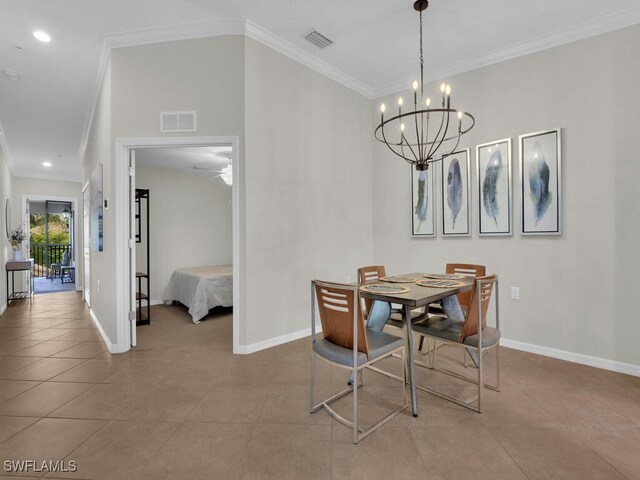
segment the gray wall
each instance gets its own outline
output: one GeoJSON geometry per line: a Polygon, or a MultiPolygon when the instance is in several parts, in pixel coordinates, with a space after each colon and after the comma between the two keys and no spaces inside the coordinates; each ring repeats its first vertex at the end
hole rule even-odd
{"type": "MultiPolygon", "coordinates": [[[[5,226],[5,208],[6,200],[11,198],[12,192],[12,178],[9,170],[7,164],[4,151],[0,146],[0,240],[0,265],[3,266],[13,252],[6,237],[5,226]]],[[[4,311],[7,303],[6,294],[6,276],[4,272],[0,272],[0,312],[4,311]]]]}
{"type": "MultiPolygon", "coordinates": [[[[112,343],[117,343],[115,308],[115,288],[116,282],[114,265],[115,261],[115,221],[112,208],[103,210],[103,252],[90,251],[90,296],[91,308],[106,334],[112,343]],[[100,291],[98,291],[98,281],[100,281],[100,291]]],[[[111,135],[112,101],[112,61],[109,59],[106,69],[89,136],[85,156],[83,160],[83,179],[85,183],[89,180],[91,173],[98,163],[103,163],[103,196],[109,200],[113,198],[114,184],[114,172],[112,156],[113,146],[111,135]]]]}
{"type": "MultiPolygon", "coordinates": [[[[640,26],[635,26],[498,64],[447,79],[452,84],[454,104],[476,115],[477,125],[460,147],[472,147],[472,238],[410,238],[409,167],[378,144],[374,150],[374,190],[385,194],[374,196],[374,261],[387,265],[388,271],[442,270],[447,261],[481,263],[500,276],[501,322],[504,337],[517,341],[632,364],[640,364],[640,352],[636,340],[640,333],[638,284],[640,217],[636,210],[640,197],[637,181],[640,176],[640,164],[635,139],[640,128],[638,79],[640,75],[640,26]],[[563,128],[564,234],[560,237],[523,237],[519,235],[518,135],[559,127],[563,128]],[[475,144],[513,137],[515,235],[508,238],[477,238],[477,190],[475,184],[475,144]],[[521,287],[521,301],[509,299],[511,285],[521,287]]],[[[381,101],[395,105],[396,95],[375,101],[375,113],[381,101]]],[[[436,95],[436,84],[425,87],[436,95]]],[[[380,118],[376,112],[372,124],[380,118]]]]}
{"type": "Polygon", "coordinates": [[[86,181],[97,162],[104,163],[104,198],[109,200],[111,207],[104,211],[104,251],[91,253],[91,296],[92,308],[112,343],[118,343],[115,304],[117,280],[115,274],[115,223],[114,214],[116,205],[115,186],[114,144],[116,139],[170,136],[193,136],[193,133],[180,133],[162,134],[159,130],[160,111],[198,110],[198,136],[215,135],[219,136],[236,135],[240,137],[240,162],[243,162],[244,112],[244,36],[224,36],[116,49],[112,50],[94,120],[84,161],[84,177],[86,181]],[[96,287],[98,280],[102,283],[99,293],[96,287]]]}
{"type": "Polygon", "coordinates": [[[173,271],[178,268],[197,266],[232,264],[232,241],[231,188],[219,178],[214,178],[211,172],[179,170],[138,164],[136,168],[136,188],[150,189],[150,200],[149,243],[147,243],[145,201],[143,201],[142,231],[144,240],[136,246],[137,271],[146,271],[146,250],[148,244],[151,248],[151,297],[152,301],[160,300],[173,271]]]}
{"type": "Polygon", "coordinates": [[[343,281],[354,278],[357,267],[370,261],[373,250],[371,216],[372,180],[371,163],[372,147],[370,126],[367,121],[371,111],[371,101],[253,40],[246,39],[246,195],[247,269],[246,273],[247,331],[246,344],[251,345],[310,327],[310,280],[314,278],[343,281]]]}

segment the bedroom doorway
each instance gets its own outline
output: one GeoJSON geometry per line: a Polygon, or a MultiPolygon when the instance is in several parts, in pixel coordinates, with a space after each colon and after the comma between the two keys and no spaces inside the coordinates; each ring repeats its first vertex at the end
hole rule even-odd
{"type": "Polygon", "coordinates": [[[119,265],[128,281],[119,288],[119,330],[129,345],[144,348],[207,346],[237,349],[239,325],[239,270],[238,233],[239,229],[238,186],[238,137],[171,138],[118,140],[116,178],[128,178],[116,191],[116,196],[127,201],[120,208],[116,205],[116,217],[124,235],[119,235],[119,265]],[[189,306],[188,298],[194,293],[183,292],[189,282],[199,275],[205,286],[218,282],[218,290],[206,289],[198,302],[189,306]],[[179,281],[171,284],[176,298],[166,298],[165,291],[175,273],[179,281]],[[163,300],[176,300],[167,306],[163,300]],[[180,281],[181,275],[190,281],[180,281]]]}

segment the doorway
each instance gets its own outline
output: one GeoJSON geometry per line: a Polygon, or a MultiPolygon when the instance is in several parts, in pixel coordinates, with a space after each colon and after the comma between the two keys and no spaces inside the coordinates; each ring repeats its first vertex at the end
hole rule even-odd
{"type": "Polygon", "coordinates": [[[76,198],[29,195],[24,195],[22,200],[23,206],[23,220],[27,233],[29,258],[34,258],[34,293],[39,294],[77,290],[81,280],[76,278],[76,242],[78,231],[75,218],[77,203],[76,198]]]}
{"type": "MultiPolygon", "coordinates": [[[[136,252],[136,238],[144,238],[144,227],[139,231],[136,215],[146,217],[146,212],[137,210],[142,207],[136,203],[136,187],[144,187],[136,184],[136,173],[139,152],[155,149],[210,148],[231,147],[225,159],[225,164],[211,168],[207,166],[191,167],[192,172],[222,182],[220,175],[225,174],[231,185],[227,186],[231,192],[232,281],[233,289],[232,341],[234,353],[238,350],[241,307],[239,296],[241,281],[240,275],[239,234],[239,204],[240,196],[238,150],[238,137],[182,137],[180,138],[161,138],[116,140],[116,218],[117,231],[116,256],[118,260],[116,266],[116,276],[128,280],[119,285],[116,297],[118,309],[118,351],[125,351],[137,344],[136,320],[138,319],[139,293],[152,297],[153,286],[149,292],[140,292],[136,272],[143,274],[148,273],[139,269],[143,256],[147,256],[147,251],[136,252]]],[[[173,246],[178,250],[189,247],[189,232],[184,232],[183,241],[173,246]]],[[[184,325],[194,332],[198,331],[198,325],[184,325]]],[[[147,266],[152,273],[155,268],[153,264],[147,266]]],[[[148,191],[149,198],[153,198],[153,191],[148,191]]],[[[156,298],[147,298],[152,303],[156,298]]]]}

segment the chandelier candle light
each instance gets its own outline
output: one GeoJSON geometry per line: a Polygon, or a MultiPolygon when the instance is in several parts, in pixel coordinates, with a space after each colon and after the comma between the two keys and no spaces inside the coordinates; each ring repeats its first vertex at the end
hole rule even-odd
{"type": "Polygon", "coordinates": [[[404,100],[400,96],[398,100],[398,115],[385,119],[386,107],[384,103],[380,106],[381,120],[374,133],[377,140],[387,145],[392,152],[414,166],[417,172],[427,170],[430,163],[442,160],[455,152],[462,136],[471,130],[475,124],[475,119],[470,113],[451,108],[451,86],[444,82],[439,86],[442,95],[441,108],[431,108],[431,99],[423,94],[424,71],[423,52],[423,13],[429,5],[428,0],[416,0],[413,6],[420,16],[420,82],[413,80],[413,110],[402,112],[404,100]]]}

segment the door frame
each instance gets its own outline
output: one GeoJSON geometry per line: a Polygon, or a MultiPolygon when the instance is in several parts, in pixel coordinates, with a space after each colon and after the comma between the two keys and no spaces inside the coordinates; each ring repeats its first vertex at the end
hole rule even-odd
{"type": "Polygon", "coordinates": [[[83,280],[83,298],[89,308],[91,307],[90,296],[91,295],[90,288],[91,283],[90,280],[91,248],[90,241],[91,243],[90,232],[90,215],[91,217],[90,208],[87,215],[88,219],[85,220],[85,191],[90,200],[89,179],[84,184],[81,191],[82,217],[82,229],[83,233],[82,238],[82,260],[83,270],[82,274],[83,280]],[[85,254],[85,243],[89,244],[89,252],[88,259],[85,254]]]}
{"type": "MultiPolygon", "coordinates": [[[[125,138],[115,139],[115,197],[114,207],[116,236],[116,278],[125,280],[116,284],[116,296],[117,342],[114,351],[121,352],[128,351],[131,346],[131,336],[129,314],[129,298],[133,280],[130,265],[130,216],[133,208],[129,188],[131,179],[129,172],[130,150],[158,147],[189,147],[227,145],[232,145],[232,225],[233,263],[233,353],[240,353],[240,325],[244,324],[244,320],[240,294],[243,285],[241,276],[243,259],[240,253],[240,213],[243,205],[239,204],[243,198],[242,165],[240,165],[239,136],[203,136],[201,137],[165,137],[125,138]]],[[[132,249],[133,262],[135,265],[135,248],[132,249]]]]}
{"type": "MultiPolygon", "coordinates": [[[[77,218],[79,199],[74,197],[64,197],[49,195],[41,195],[23,194],[22,197],[21,216],[28,234],[29,230],[30,221],[27,215],[27,201],[47,201],[47,200],[71,203],[74,217],[73,222],[73,230],[72,234],[73,238],[73,260],[76,267],[75,282],[75,291],[82,291],[84,282],[84,264],[82,267],[82,272],[78,271],[79,262],[77,245],[78,245],[79,230],[77,218]]],[[[27,251],[25,255],[29,256],[29,251],[27,251]]],[[[30,248],[30,241],[28,245],[30,248]]]]}

